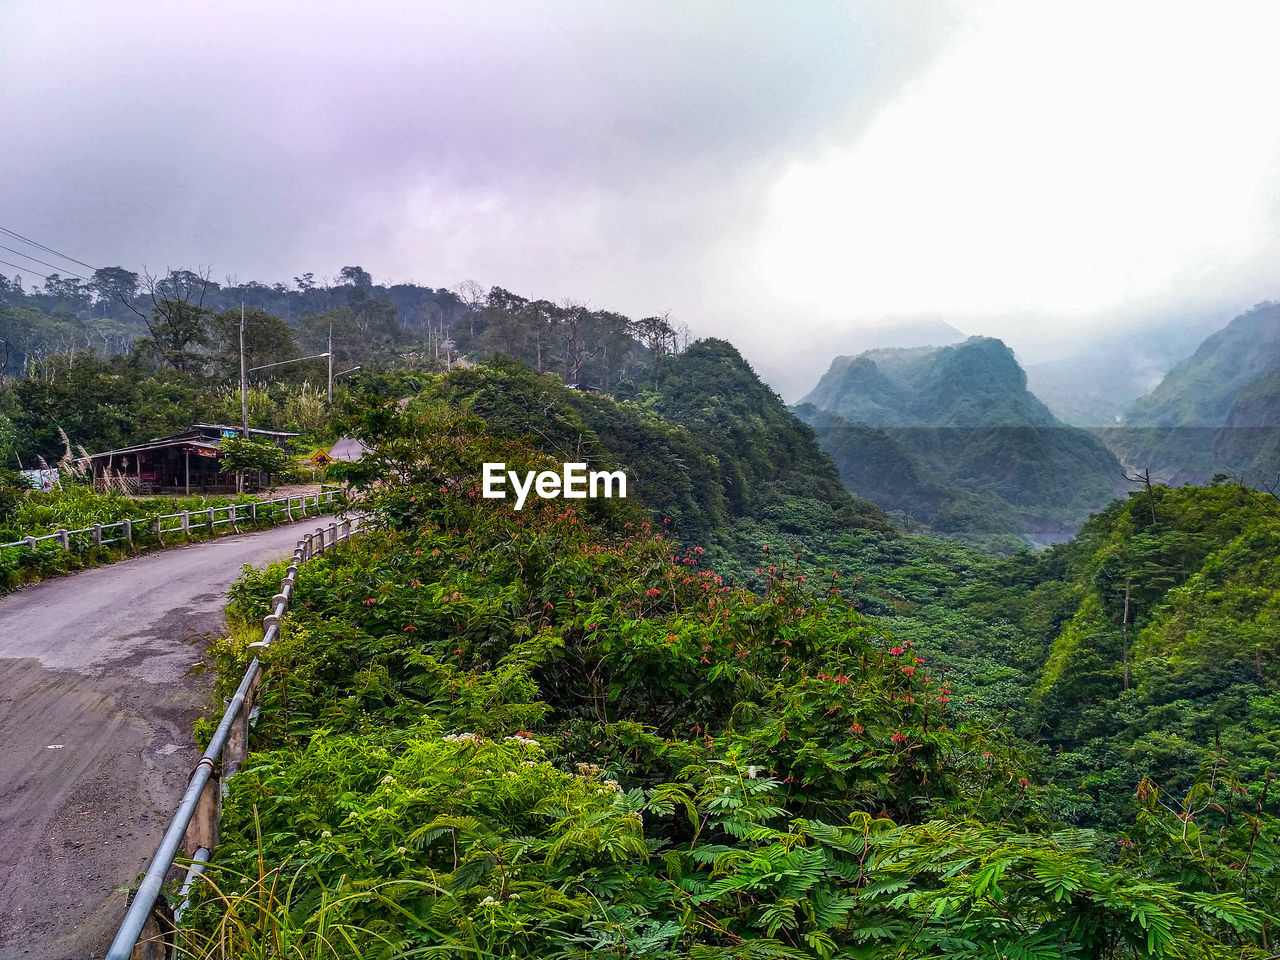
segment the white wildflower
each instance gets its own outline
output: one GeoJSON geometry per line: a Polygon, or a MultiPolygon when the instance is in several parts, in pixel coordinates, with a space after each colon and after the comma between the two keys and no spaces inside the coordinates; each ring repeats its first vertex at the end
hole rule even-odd
{"type": "Polygon", "coordinates": [[[756,779],[758,773],[760,768],[753,765],[748,767],[746,772],[749,779],[756,779]]]}
{"type": "MultiPolygon", "coordinates": [[[[327,839],[332,837],[332,833],[328,830],[324,830],[320,835],[322,839],[327,839]]],[[[354,817],[354,814],[350,815],[354,817]]],[[[350,819],[350,816],[347,818],[350,819]]]]}
{"type": "Polygon", "coordinates": [[[487,896],[482,900],[480,901],[480,905],[483,906],[496,905],[497,901],[491,896],[487,896]]]}

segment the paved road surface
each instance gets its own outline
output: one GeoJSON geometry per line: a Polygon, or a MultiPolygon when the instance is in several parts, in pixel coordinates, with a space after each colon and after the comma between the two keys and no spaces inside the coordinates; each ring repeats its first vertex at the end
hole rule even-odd
{"type": "Polygon", "coordinates": [[[39,584],[0,599],[0,959],[5,960],[78,960],[102,956],[124,912],[125,889],[148,864],[199,756],[193,745],[192,722],[212,705],[212,676],[190,672],[200,659],[203,635],[222,629],[225,592],[247,562],[256,565],[287,557],[299,537],[332,520],[327,517],[153,553],[39,584]]]}
{"type": "Polygon", "coordinates": [[[368,447],[360,440],[348,437],[341,437],[328,451],[329,456],[336,461],[359,461],[368,447]]]}

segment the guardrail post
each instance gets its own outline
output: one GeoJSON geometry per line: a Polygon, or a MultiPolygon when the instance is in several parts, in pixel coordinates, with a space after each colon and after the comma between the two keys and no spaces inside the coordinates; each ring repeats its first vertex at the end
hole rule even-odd
{"type": "Polygon", "coordinates": [[[256,500],[251,503],[251,519],[252,523],[256,526],[258,521],[257,510],[258,505],[256,500]]]}
{"type": "Polygon", "coordinates": [[[36,546],[36,538],[32,536],[25,537],[23,542],[25,543],[27,547],[34,550],[36,546]]]}
{"type": "Polygon", "coordinates": [[[291,523],[294,519],[292,511],[292,497],[290,496],[285,499],[287,518],[291,523]]]}
{"type": "Polygon", "coordinates": [[[132,520],[126,519],[122,521],[123,536],[126,542],[132,547],[133,539],[132,520]]]}
{"type": "Polygon", "coordinates": [[[256,699],[262,673],[259,671],[246,691],[239,716],[231,728],[224,755],[224,778],[228,779],[237,771],[247,758],[251,715],[256,699]]]}
{"type": "Polygon", "coordinates": [[[211,506],[207,511],[207,516],[210,535],[211,537],[216,534],[215,519],[215,509],[211,506]]]}
{"type": "Polygon", "coordinates": [[[221,788],[220,779],[215,771],[211,774],[202,791],[198,800],[191,820],[183,837],[183,850],[189,858],[202,846],[212,851],[216,847],[219,837],[221,805],[221,788]]]}
{"type": "Polygon", "coordinates": [[[230,525],[233,532],[239,533],[239,530],[237,520],[237,505],[233,503],[230,507],[230,525]]]}
{"type": "Polygon", "coordinates": [[[94,523],[91,528],[93,539],[95,546],[101,546],[102,542],[102,523],[94,523]]]}
{"type": "Polygon", "coordinates": [[[190,523],[190,518],[189,511],[184,510],[181,515],[181,531],[185,534],[189,534],[190,530],[189,521],[190,523]]]}
{"type": "Polygon", "coordinates": [[[329,528],[330,534],[330,546],[333,547],[337,545],[339,541],[338,538],[338,525],[336,521],[331,523],[329,528]]]}
{"type": "Polygon", "coordinates": [[[154,524],[155,536],[158,543],[162,544],[162,518],[158,516],[155,519],[154,524]]]}
{"type": "Polygon", "coordinates": [[[163,894],[159,894],[132,950],[128,960],[169,960],[175,926],[172,909],[163,894]]]}
{"type": "Polygon", "coordinates": [[[63,550],[69,551],[70,547],[69,542],[69,531],[64,528],[57,530],[57,538],[63,550]]]}
{"type": "Polygon", "coordinates": [[[307,516],[306,507],[306,498],[305,494],[299,496],[299,503],[301,515],[305,518],[307,516]]]}

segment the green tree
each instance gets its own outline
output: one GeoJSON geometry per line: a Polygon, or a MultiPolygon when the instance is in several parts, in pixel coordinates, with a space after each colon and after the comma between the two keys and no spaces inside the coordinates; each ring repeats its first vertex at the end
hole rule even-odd
{"type": "Polygon", "coordinates": [[[222,442],[222,449],[226,455],[221,464],[221,472],[262,473],[269,475],[284,473],[290,465],[290,458],[284,450],[272,443],[242,438],[228,438],[222,442]]]}

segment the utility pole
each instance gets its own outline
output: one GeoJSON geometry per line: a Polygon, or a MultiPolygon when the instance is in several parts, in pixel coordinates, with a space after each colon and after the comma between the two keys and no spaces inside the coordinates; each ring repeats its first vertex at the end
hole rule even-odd
{"type": "Polygon", "coordinates": [[[248,413],[247,390],[247,377],[245,347],[244,341],[245,335],[245,309],[242,301],[239,334],[240,379],[242,418],[242,437],[248,440],[248,413]]]}
{"type": "Polygon", "coordinates": [[[327,401],[330,408],[333,403],[333,379],[334,379],[333,366],[332,323],[329,323],[327,349],[328,365],[328,382],[327,401]]]}
{"type": "MultiPolygon", "coordinates": [[[[247,378],[245,346],[245,308],[242,300],[239,333],[240,384],[241,390],[242,439],[249,440],[248,423],[247,378]]],[[[244,475],[242,471],[237,471],[237,493],[243,492],[244,475]]]]}

